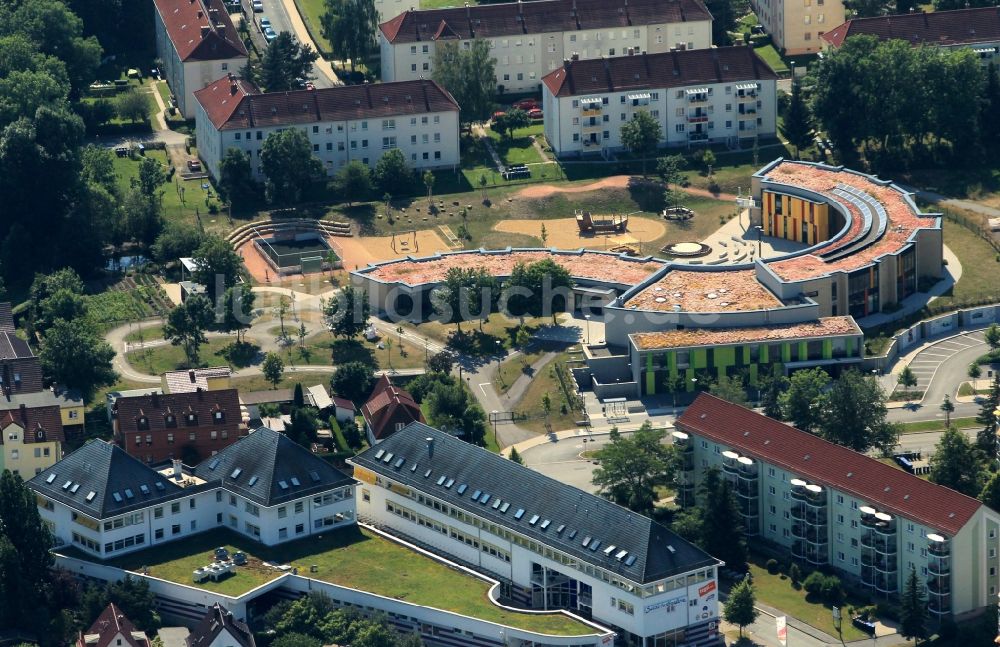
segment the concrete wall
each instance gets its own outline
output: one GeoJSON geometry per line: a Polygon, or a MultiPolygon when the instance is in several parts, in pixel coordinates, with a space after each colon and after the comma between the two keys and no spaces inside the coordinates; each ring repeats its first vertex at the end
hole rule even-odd
{"type": "Polygon", "coordinates": [[[935,338],[986,327],[992,323],[1000,323],[1000,304],[958,310],[919,322],[893,335],[885,352],[880,356],[866,358],[865,369],[886,368],[888,364],[923,342],[935,338]]]}

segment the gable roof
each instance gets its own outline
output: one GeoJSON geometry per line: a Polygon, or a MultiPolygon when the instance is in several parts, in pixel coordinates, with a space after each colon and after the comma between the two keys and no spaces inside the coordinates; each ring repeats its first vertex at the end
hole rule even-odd
{"type": "Polygon", "coordinates": [[[144,632],[140,632],[135,626],[114,603],[110,603],[98,617],[86,632],[81,632],[77,643],[78,647],[109,647],[117,636],[121,635],[125,644],[131,647],[149,647],[150,643],[144,632]]]}
{"type": "Polygon", "coordinates": [[[166,422],[168,413],[174,415],[177,430],[186,428],[184,417],[193,412],[197,417],[197,427],[215,426],[214,413],[222,411],[224,418],[223,422],[218,424],[232,429],[242,423],[238,391],[234,389],[220,389],[218,390],[159,394],[155,392],[136,396],[125,396],[115,399],[114,412],[118,422],[118,429],[125,434],[139,431],[138,424],[140,418],[145,417],[148,422],[148,428],[140,431],[154,432],[168,429],[166,422]]]}
{"type": "Polygon", "coordinates": [[[379,26],[386,41],[395,44],[451,38],[467,39],[604,28],[633,28],[641,25],[695,21],[711,21],[711,15],[701,0],[556,0],[537,0],[529,2],[510,2],[461,7],[423,10],[408,10],[379,26]]]}
{"type": "Polygon", "coordinates": [[[193,94],[217,130],[226,130],[361,119],[378,119],[396,116],[437,112],[458,111],[459,107],[450,93],[434,81],[427,79],[278,92],[262,93],[252,83],[231,76],[222,78],[193,94]]]}
{"type": "Polygon", "coordinates": [[[170,479],[158,473],[114,444],[101,440],[93,440],[27,481],[27,486],[37,493],[66,505],[95,519],[103,519],[140,509],[182,496],[185,491],[170,479]]]}
{"type": "Polygon", "coordinates": [[[0,302],[0,332],[8,332],[13,333],[15,330],[15,326],[12,311],[12,307],[10,302],[0,302]]]}
{"type": "Polygon", "coordinates": [[[565,484],[424,424],[414,422],[381,443],[348,460],[354,465],[385,476],[393,482],[421,491],[449,504],[637,583],[646,583],[684,572],[717,565],[719,561],[652,520],[606,500],[565,484]]]}
{"type": "MultiPolygon", "coordinates": [[[[186,647],[209,647],[225,631],[238,647],[255,647],[255,641],[249,627],[243,622],[236,619],[231,612],[216,602],[207,611],[186,639],[186,647]]],[[[229,640],[224,643],[230,645],[229,640]]]]}
{"type": "Polygon", "coordinates": [[[26,341],[15,335],[13,330],[9,331],[0,329],[0,361],[5,360],[35,358],[35,355],[26,341]]]}
{"type": "Polygon", "coordinates": [[[395,386],[386,374],[382,374],[376,383],[371,395],[361,409],[362,415],[370,428],[374,437],[379,440],[383,439],[394,431],[396,423],[425,422],[419,406],[408,392],[395,386]]]}
{"type": "Polygon", "coordinates": [[[216,378],[227,378],[231,376],[232,372],[228,365],[218,367],[210,367],[185,370],[170,371],[163,374],[162,380],[166,393],[176,393],[196,391],[199,387],[204,390],[209,390],[208,380],[216,378]]]}
{"type": "Polygon", "coordinates": [[[181,61],[203,61],[247,57],[248,53],[233,24],[222,0],[154,0],[154,4],[164,24],[166,33],[173,45],[181,61]]]}
{"type": "Polygon", "coordinates": [[[858,35],[873,35],[882,40],[900,39],[914,44],[939,45],[949,46],[1000,41],[1000,7],[983,7],[944,11],[924,12],[851,19],[824,34],[821,38],[835,47],[840,47],[847,38],[858,35]]]}
{"type": "Polygon", "coordinates": [[[706,49],[689,50],[596,59],[573,60],[565,62],[563,66],[545,75],[542,81],[553,95],[560,97],[629,90],[682,87],[691,85],[760,80],[777,80],[777,75],[750,47],[735,46],[706,49]]]}
{"type": "Polygon", "coordinates": [[[827,441],[746,408],[702,392],[675,422],[679,430],[705,437],[743,452],[749,456],[781,467],[819,485],[835,488],[867,501],[872,505],[953,535],[978,511],[981,502],[950,489],[924,480],[865,455],[827,441]]]}
{"type": "Polygon", "coordinates": [[[260,427],[210,458],[203,461],[192,471],[195,476],[206,481],[221,481],[224,488],[264,506],[270,506],[353,483],[352,479],[283,434],[266,427],[260,427]]]}
{"type": "MultiPolygon", "coordinates": [[[[36,442],[38,430],[44,433],[42,442],[51,441],[65,442],[65,438],[59,405],[50,405],[30,407],[26,406],[17,406],[7,409],[3,409],[4,402],[0,399],[0,429],[5,429],[14,423],[25,431],[23,439],[26,444],[36,442]]],[[[0,436],[0,445],[4,439],[0,436]]]]}

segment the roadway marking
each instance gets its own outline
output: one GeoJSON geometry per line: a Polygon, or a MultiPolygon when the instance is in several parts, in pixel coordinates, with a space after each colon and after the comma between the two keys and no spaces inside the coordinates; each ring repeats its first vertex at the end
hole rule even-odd
{"type": "Polygon", "coordinates": [[[488,382],[486,383],[482,383],[478,384],[479,387],[483,393],[484,397],[489,397],[489,395],[483,387],[487,385],[491,385],[492,384],[488,382]]]}

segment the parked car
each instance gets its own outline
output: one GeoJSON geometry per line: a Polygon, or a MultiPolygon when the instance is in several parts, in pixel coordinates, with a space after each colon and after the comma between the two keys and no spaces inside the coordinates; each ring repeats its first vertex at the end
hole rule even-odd
{"type": "Polygon", "coordinates": [[[217,547],[214,552],[214,558],[217,560],[224,561],[229,559],[229,554],[228,550],[224,547],[217,547]]]}
{"type": "Polygon", "coordinates": [[[497,111],[493,113],[492,118],[494,120],[504,116],[506,112],[502,111],[497,111]]]}
{"type": "Polygon", "coordinates": [[[247,564],[247,556],[243,551],[238,551],[233,554],[233,561],[235,565],[239,566],[243,566],[247,564]]]}
{"type": "Polygon", "coordinates": [[[269,27],[263,31],[264,36],[266,41],[269,43],[274,40],[277,36],[277,34],[273,28],[269,27]]]}
{"type": "Polygon", "coordinates": [[[266,31],[272,28],[270,20],[265,16],[260,18],[260,27],[262,31],[266,31]]]}
{"type": "Polygon", "coordinates": [[[264,9],[262,0],[252,0],[251,4],[253,12],[258,13],[263,12],[264,9]]]}
{"type": "Polygon", "coordinates": [[[305,85],[305,89],[310,90],[316,90],[315,85],[311,82],[306,82],[305,85]]]}
{"type": "Polygon", "coordinates": [[[530,169],[525,165],[515,165],[509,167],[502,173],[502,177],[506,180],[510,180],[530,177],[531,175],[530,169]]]}
{"type": "Polygon", "coordinates": [[[189,170],[193,172],[197,172],[202,170],[202,166],[199,160],[192,159],[187,161],[187,166],[189,170]]]}
{"type": "Polygon", "coordinates": [[[527,116],[531,119],[537,120],[539,119],[543,119],[543,111],[539,108],[534,108],[527,111],[527,116]]]}
{"type": "Polygon", "coordinates": [[[540,105],[537,100],[528,98],[520,100],[514,103],[512,107],[527,111],[534,109],[540,108],[540,105]]]}

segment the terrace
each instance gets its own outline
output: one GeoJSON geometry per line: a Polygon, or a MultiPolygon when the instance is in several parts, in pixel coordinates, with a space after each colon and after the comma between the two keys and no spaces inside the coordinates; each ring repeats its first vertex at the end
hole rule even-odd
{"type": "MultiPolygon", "coordinates": [[[[289,565],[304,576],[402,601],[452,612],[529,631],[553,635],[590,635],[598,632],[595,628],[558,612],[540,614],[511,611],[492,604],[487,594],[490,584],[364,529],[351,527],[273,547],[264,546],[226,528],[214,529],[181,541],[168,543],[100,563],[130,571],[145,572],[150,576],[228,596],[240,596],[290,571],[279,570],[264,563],[289,565]],[[231,553],[242,551],[248,555],[248,565],[236,569],[235,574],[216,582],[208,580],[198,584],[192,582],[192,571],[212,563],[215,547],[225,546],[231,553]]],[[[69,556],[99,562],[72,547],[60,551],[69,556]]]]}
{"type": "Polygon", "coordinates": [[[623,307],[633,309],[652,311],[671,311],[675,305],[679,305],[682,312],[709,312],[759,310],[782,307],[782,302],[757,281],[754,270],[738,270],[734,271],[672,271],[628,300],[623,307]]]}
{"type": "Polygon", "coordinates": [[[798,340],[810,338],[820,338],[839,335],[860,335],[861,331],[850,317],[829,317],[810,322],[786,325],[774,325],[765,327],[698,329],[673,330],[658,332],[636,333],[629,336],[638,350],[655,350],[699,346],[716,346],[747,343],[798,340]]]}

